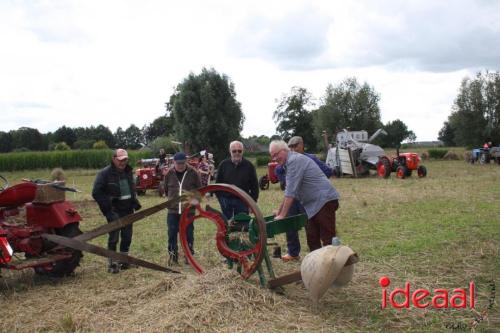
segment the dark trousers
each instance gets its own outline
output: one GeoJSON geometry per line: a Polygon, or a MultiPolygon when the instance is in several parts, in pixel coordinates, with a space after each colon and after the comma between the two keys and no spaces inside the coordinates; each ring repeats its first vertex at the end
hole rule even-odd
{"type": "MultiPolygon", "coordinates": [[[[288,230],[286,233],[287,247],[287,251],[289,255],[294,257],[299,256],[301,248],[298,230],[288,230]]],[[[294,200],[288,212],[287,217],[302,214],[306,212],[298,200],[294,200]]]]}
{"type": "MultiPolygon", "coordinates": [[[[178,254],[178,244],[179,224],[181,215],[174,213],[168,213],[167,216],[168,240],[168,250],[169,254],[178,254]]],[[[190,249],[192,254],[194,254],[194,246],[193,248],[194,240],[194,225],[192,222],[187,229],[187,237],[188,245],[190,249]]]]}
{"type": "Polygon", "coordinates": [[[219,201],[222,211],[224,215],[228,220],[239,213],[243,213],[247,214],[249,213],[249,209],[248,208],[240,199],[236,198],[219,197],[219,201]]]}
{"type": "MultiPolygon", "coordinates": [[[[131,224],[118,230],[113,231],[108,234],[108,249],[116,252],[118,242],[121,236],[120,248],[120,252],[128,253],[131,244],[133,232],[133,225],[131,224]]],[[[118,212],[118,216],[121,218],[134,212],[132,211],[128,212],[118,212]]],[[[108,221],[109,223],[114,221],[108,221]]]]}
{"type": "Polygon", "coordinates": [[[336,231],[335,227],[336,221],[336,211],[339,206],[338,200],[333,200],[328,202],[322,207],[318,213],[308,220],[306,227],[307,242],[311,252],[322,247],[321,246],[331,245],[332,238],[336,236],[336,231]]]}

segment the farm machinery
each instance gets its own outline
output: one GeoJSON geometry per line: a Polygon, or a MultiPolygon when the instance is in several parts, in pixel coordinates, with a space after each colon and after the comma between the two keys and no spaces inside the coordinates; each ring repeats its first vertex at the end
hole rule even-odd
{"type": "MultiPolygon", "coordinates": [[[[267,174],[259,178],[259,187],[261,190],[265,190],[269,189],[270,183],[275,184],[279,182],[279,180],[275,172],[275,171],[279,164],[276,162],[269,162],[267,166],[267,174]]],[[[279,187],[282,187],[281,183],[279,187]]]]}
{"type": "Polygon", "coordinates": [[[158,158],[147,159],[143,159],[139,160],[140,167],[135,170],[135,179],[136,193],[139,195],[144,195],[147,190],[156,190],[161,197],[164,193],[163,185],[161,186],[162,181],[169,168],[172,164],[172,157],[166,159],[167,163],[160,165],[158,158]]]}
{"type": "MultiPolygon", "coordinates": [[[[205,269],[190,252],[186,235],[188,226],[198,219],[214,222],[217,229],[215,236],[217,249],[230,267],[235,267],[243,279],[247,279],[257,271],[261,285],[271,288],[279,288],[283,285],[302,279],[301,270],[278,277],[274,273],[267,249],[267,239],[293,229],[298,230],[304,227],[306,220],[305,215],[292,216],[282,220],[274,220],[273,216],[264,217],[255,202],[244,192],[232,185],[220,184],[209,185],[196,191],[185,193],[177,199],[169,200],[83,233],[79,229],[80,216],[71,203],[65,200],[63,191],[72,190],[55,183],[39,183],[28,181],[9,187],[7,183],[0,192],[0,268],[14,270],[33,268],[37,273],[60,277],[72,274],[80,262],[83,252],[91,253],[118,261],[168,273],[180,273],[179,271],[121,253],[113,251],[88,243],[92,239],[131,224],[142,221],[148,216],[164,210],[173,201],[182,203],[184,207],[180,223],[180,232],[181,244],[187,259],[196,272],[203,273],[205,269]],[[222,192],[235,196],[249,208],[249,214],[239,214],[229,220],[220,212],[203,201],[208,200],[206,194],[211,193],[216,195],[222,192]],[[19,217],[22,206],[26,212],[26,221],[9,221],[14,217],[19,217]]],[[[353,251],[343,263],[341,268],[352,272],[352,265],[359,260],[353,251]]]]}
{"type": "Polygon", "coordinates": [[[329,149],[326,163],[333,168],[335,176],[340,177],[345,174],[347,174],[357,177],[364,175],[369,175],[370,170],[376,170],[378,176],[382,178],[388,178],[392,172],[395,172],[397,177],[401,179],[411,176],[413,170],[417,170],[418,177],[425,177],[427,173],[425,166],[420,165],[420,158],[417,153],[406,152],[401,154],[397,148],[397,156],[391,159],[386,155],[384,149],[377,145],[371,144],[372,141],[381,134],[388,134],[383,130],[379,128],[369,139],[367,131],[350,131],[344,130],[338,133],[336,139],[336,146],[329,149]]]}
{"type": "Polygon", "coordinates": [[[493,161],[500,165],[500,147],[490,147],[486,148],[484,147],[482,148],[477,148],[473,149],[470,157],[469,162],[472,164],[476,163],[476,162],[480,164],[487,164],[491,162],[489,161],[493,161]]]}

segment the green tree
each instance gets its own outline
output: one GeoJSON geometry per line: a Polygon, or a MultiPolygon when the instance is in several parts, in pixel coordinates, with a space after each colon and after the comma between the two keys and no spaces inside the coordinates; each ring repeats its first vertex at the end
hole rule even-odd
{"type": "Polygon", "coordinates": [[[70,150],[71,150],[70,146],[63,141],[64,142],[59,142],[55,144],[53,150],[63,151],[70,150]]]}
{"type": "Polygon", "coordinates": [[[10,131],[13,141],[13,149],[18,149],[25,148],[29,150],[35,151],[48,150],[48,142],[44,137],[37,129],[26,127],[22,127],[17,130],[10,131]]]}
{"type": "Polygon", "coordinates": [[[311,108],[314,105],[312,101],[312,96],[305,88],[299,87],[293,87],[288,95],[283,95],[276,109],[273,114],[273,118],[277,124],[277,128],[276,131],[282,136],[285,141],[289,140],[292,136],[300,136],[303,138],[306,150],[315,150],[317,146],[317,141],[313,132],[313,128],[311,108]]]}
{"type": "Polygon", "coordinates": [[[52,140],[55,142],[64,142],[71,147],[77,139],[76,133],[75,132],[72,128],[64,126],[58,128],[53,134],[52,140]]]}
{"type": "Polygon", "coordinates": [[[323,130],[325,130],[329,133],[334,134],[344,129],[359,130],[365,130],[371,135],[378,129],[382,127],[379,104],[380,95],[371,87],[366,82],[360,85],[355,77],[346,79],[338,85],[334,86],[330,84],[327,86],[325,94],[322,99],[322,105],[314,113],[314,124],[316,137],[320,138],[323,130]]]}
{"type": "Polygon", "coordinates": [[[443,128],[439,131],[438,140],[439,140],[443,142],[445,146],[454,146],[456,145],[454,139],[454,133],[453,129],[448,121],[445,121],[443,128]]]}
{"type": "Polygon", "coordinates": [[[137,126],[132,124],[125,130],[124,135],[125,133],[126,147],[129,149],[138,149],[142,147],[143,137],[142,131],[137,126]]]}
{"type": "Polygon", "coordinates": [[[114,134],[115,144],[117,148],[125,148],[127,144],[126,135],[124,130],[120,127],[118,127],[114,134]]]}
{"type": "Polygon", "coordinates": [[[381,135],[376,139],[382,147],[389,147],[394,148],[399,147],[402,142],[406,140],[411,142],[415,141],[416,137],[413,131],[409,130],[407,126],[403,121],[397,119],[382,126],[387,133],[387,135],[381,135]]]}
{"type": "Polygon", "coordinates": [[[109,149],[109,148],[105,141],[104,140],[100,140],[98,141],[93,144],[93,149],[109,149]]]}
{"type": "Polygon", "coordinates": [[[237,100],[234,85],[226,75],[222,75],[213,70],[204,68],[199,75],[191,74],[178,85],[166,105],[168,111],[174,117],[174,128],[176,135],[176,139],[182,142],[187,150],[193,152],[207,149],[214,152],[215,158],[219,160],[227,156],[229,142],[239,138],[244,119],[240,104],[237,100]]]}
{"type": "Polygon", "coordinates": [[[475,78],[471,79],[467,77],[462,81],[458,94],[454,102],[451,113],[440,132],[441,138],[445,135],[453,134],[453,141],[456,145],[465,146],[476,146],[481,145],[484,141],[489,139],[498,144],[500,141],[500,73],[478,72],[475,78]]]}
{"type": "Polygon", "coordinates": [[[96,127],[92,126],[88,127],[79,127],[74,129],[78,141],[87,141],[91,140],[95,142],[101,140],[105,141],[108,147],[115,147],[115,139],[112,133],[109,128],[103,125],[99,125],[96,127]]]}
{"type": "Polygon", "coordinates": [[[12,134],[9,132],[1,132],[0,130],[0,152],[3,153],[12,151],[13,147],[13,141],[12,134]]]}
{"type": "Polygon", "coordinates": [[[158,137],[165,136],[173,136],[174,132],[174,120],[172,116],[161,116],[157,118],[151,123],[143,127],[143,132],[145,143],[148,144],[154,140],[158,137]]]}

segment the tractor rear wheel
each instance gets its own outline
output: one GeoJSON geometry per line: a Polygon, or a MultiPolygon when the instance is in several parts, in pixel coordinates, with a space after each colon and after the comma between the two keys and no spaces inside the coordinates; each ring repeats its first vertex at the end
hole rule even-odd
{"type": "Polygon", "coordinates": [[[479,163],[482,164],[486,164],[490,163],[490,157],[489,153],[483,153],[485,152],[481,153],[481,154],[479,158],[479,163]]]}
{"type": "Polygon", "coordinates": [[[427,174],[427,170],[425,166],[421,165],[420,165],[417,170],[418,177],[421,178],[426,177],[427,174]]]}
{"type": "Polygon", "coordinates": [[[402,179],[404,179],[406,177],[407,173],[407,168],[404,166],[399,166],[396,170],[396,174],[397,178],[402,179]]]}
{"type": "Polygon", "coordinates": [[[263,176],[259,179],[259,186],[261,190],[265,190],[269,189],[269,180],[267,175],[263,176]]]}
{"type": "MultiPolygon", "coordinates": [[[[40,267],[35,267],[35,273],[42,275],[47,275],[51,277],[56,277],[58,278],[71,275],[79,264],[82,256],[82,252],[81,251],[69,248],[64,248],[63,251],[71,253],[71,257],[67,259],[56,261],[52,266],[50,270],[40,267]]],[[[72,238],[82,234],[81,230],[79,228],[79,223],[70,223],[63,227],[64,228],[55,229],[55,233],[58,235],[70,238],[72,238]]],[[[50,248],[55,247],[54,243],[50,242],[50,248]]]]}
{"type": "Polygon", "coordinates": [[[391,172],[391,168],[389,160],[386,158],[381,158],[378,163],[377,166],[377,172],[378,176],[383,178],[387,178],[389,177],[391,172]]]}

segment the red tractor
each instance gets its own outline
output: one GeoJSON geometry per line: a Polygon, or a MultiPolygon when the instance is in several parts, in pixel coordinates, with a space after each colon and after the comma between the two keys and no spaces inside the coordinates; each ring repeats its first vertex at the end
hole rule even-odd
{"type": "Polygon", "coordinates": [[[267,168],[267,174],[259,178],[259,187],[261,190],[265,190],[269,189],[270,183],[275,184],[279,182],[279,180],[275,172],[276,167],[279,165],[277,162],[269,162],[267,168]]]}
{"type": "Polygon", "coordinates": [[[426,166],[420,165],[421,157],[416,153],[399,153],[399,150],[396,157],[394,157],[391,163],[391,168],[392,172],[396,172],[396,178],[403,179],[412,175],[412,171],[416,170],[419,178],[426,177],[427,173],[426,166]]]}
{"type": "Polygon", "coordinates": [[[165,175],[172,163],[172,157],[167,158],[167,164],[159,165],[159,158],[145,159],[141,159],[139,162],[141,167],[135,170],[135,179],[136,191],[138,195],[144,195],[148,189],[151,190],[157,190],[159,195],[162,196],[164,193],[163,185],[162,187],[161,184],[165,175]]]}
{"type": "Polygon", "coordinates": [[[37,274],[44,274],[55,277],[69,276],[79,264],[82,255],[80,251],[57,245],[43,238],[42,234],[53,234],[72,238],[81,234],[79,227],[81,217],[70,202],[65,200],[65,191],[75,189],[65,188],[61,182],[28,181],[9,187],[6,179],[0,176],[0,180],[4,183],[0,187],[0,268],[14,270],[33,268],[37,274]]]}

